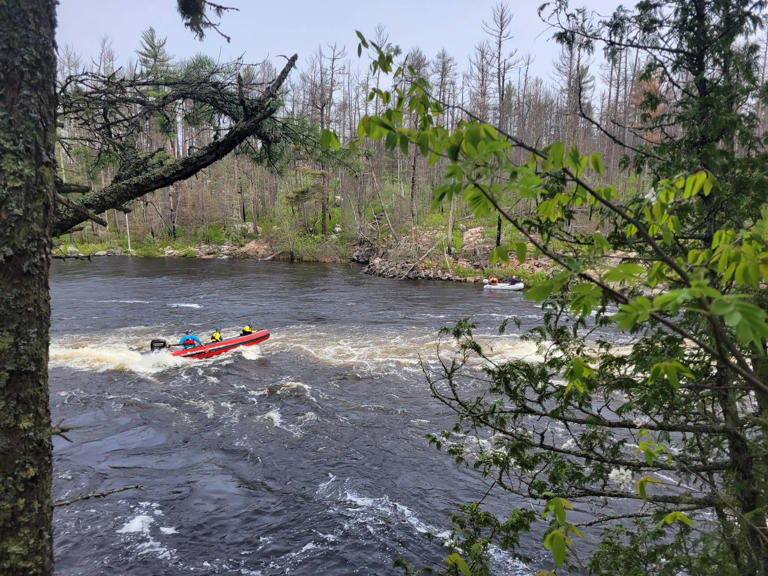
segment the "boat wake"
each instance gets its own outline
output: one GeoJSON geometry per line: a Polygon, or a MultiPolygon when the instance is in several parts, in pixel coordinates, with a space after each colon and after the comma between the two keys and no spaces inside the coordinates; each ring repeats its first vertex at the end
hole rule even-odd
{"type": "MultiPolygon", "coordinates": [[[[147,344],[151,337],[162,330],[149,327],[128,328],[118,333],[114,332],[84,335],[62,335],[53,339],[50,349],[50,366],[55,367],[67,367],[80,370],[105,371],[109,370],[130,371],[140,374],[153,374],[179,366],[188,366],[190,362],[203,366],[210,362],[238,356],[248,360],[256,360],[274,351],[289,352],[332,367],[351,367],[365,373],[388,374],[421,373],[421,361],[431,363],[436,360],[438,340],[436,332],[427,333],[416,328],[395,333],[385,330],[376,331],[366,330],[364,338],[355,336],[361,331],[353,328],[323,327],[303,325],[283,328],[272,334],[269,340],[257,346],[242,347],[208,360],[177,358],[166,352],[149,353],[147,344]]],[[[522,359],[538,361],[541,357],[535,344],[523,340],[514,334],[502,335],[480,335],[476,337],[494,363],[522,359]]],[[[442,341],[440,354],[450,354],[455,349],[449,341],[442,341]]]]}
{"type": "Polygon", "coordinates": [[[96,371],[100,372],[109,370],[122,371],[129,371],[147,375],[158,373],[173,367],[182,365],[189,361],[180,358],[174,357],[169,354],[145,353],[114,345],[79,346],[70,347],[52,344],[50,348],[49,363],[50,367],[67,367],[81,370],[96,371]]]}

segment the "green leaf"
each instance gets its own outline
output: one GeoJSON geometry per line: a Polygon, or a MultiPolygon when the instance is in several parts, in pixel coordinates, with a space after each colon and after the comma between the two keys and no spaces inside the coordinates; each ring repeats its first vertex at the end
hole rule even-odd
{"type": "Polygon", "coordinates": [[[565,150],[564,146],[562,142],[554,142],[549,148],[547,158],[549,162],[549,167],[553,170],[562,170],[565,150]]]}
{"type": "Polygon", "coordinates": [[[602,296],[602,289],[591,283],[583,283],[575,285],[571,289],[573,297],[570,304],[571,309],[574,313],[582,316],[586,316],[590,315],[592,311],[599,303],[602,296]]]}
{"type": "Polygon", "coordinates": [[[663,518],[657,525],[657,527],[661,527],[665,525],[670,525],[677,522],[682,523],[690,527],[694,527],[693,521],[689,518],[683,512],[677,511],[673,511],[663,518]]]}
{"type": "Polygon", "coordinates": [[[569,152],[567,164],[573,169],[578,173],[578,169],[581,163],[581,157],[579,153],[578,149],[575,145],[570,148],[569,152]]]}
{"type": "Polygon", "coordinates": [[[357,131],[358,137],[362,139],[369,134],[370,128],[370,118],[367,114],[360,119],[357,127],[357,131]]]}
{"type": "Polygon", "coordinates": [[[641,265],[630,262],[625,262],[618,265],[604,274],[604,280],[611,282],[621,282],[630,280],[634,280],[645,272],[645,270],[641,265]]]}
{"type": "Polygon", "coordinates": [[[557,566],[561,566],[565,561],[567,552],[566,547],[566,541],[561,530],[559,529],[549,533],[545,539],[544,544],[545,548],[552,551],[554,561],[557,566]]]}
{"type": "Polygon", "coordinates": [[[490,256],[490,261],[491,265],[493,265],[500,261],[505,263],[509,263],[508,248],[504,246],[497,246],[492,252],[490,256]]]}
{"type": "Polygon", "coordinates": [[[417,143],[421,152],[422,156],[426,156],[428,154],[430,147],[430,139],[429,135],[425,132],[421,132],[417,138],[417,143]]]}
{"type": "Polygon", "coordinates": [[[364,36],[360,31],[356,30],[356,34],[360,41],[360,43],[363,47],[367,49],[369,46],[364,36]]]}
{"type": "Polygon", "coordinates": [[[324,129],[321,134],[321,148],[326,149],[330,149],[336,151],[340,150],[340,144],[337,136],[334,132],[324,129]]]}
{"type": "Polygon", "coordinates": [[[708,180],[708,173],[704,171],[700,171],[695,174],[691,175],[686,178],[685,185],[684,198],[687,199],[696,195],[702,188],[708,180]]]}
{"type": "Polygon", "coordinates": [[[564,271],[549,279],[541,282],[535,285],[530,289],[526,291],[525,298],[539,302],[544,300],[554,292],[558,291],[571,279],[571,272],[564,271]]]}
{"type": "Polygon", "coordinates": [[[600,154],[596,152],[591,155],[590,159],[590,163],[592,168],[595,172],[599,174],[603,174],[605,169],[601,158],[600,154]]]}
{"type": "Polygon", "coordinates": [[[445,563],[450,566],[454,566],[465,576],[472,576],[471,571],[469,567],[466,563],[457,553],[453,553],[445,559],[445,563]]]}
{"type": "Polygon", "coordinates": [[[545,300],[555,289],[554,284],[551,280],[540,282],[535,285],[526,292],[526,298],[539,302],[545,300]]]}
{"type": "Polygon", "coordinates": [[[718,300],[714,300],[710,306],[710,310],[714,315],[723,317],[727,325],[735,329],[737,339],[743,345],[753,345],[758,353],[763,354],[763,340],[768,338],[768,323],[766,323],[766,311],[750,302],[745,301],[743,295],[727,295],[718,300]]]}
{"type": "Polygon", "coordinates": [[[399,136],[399,146],[402,154],[407,156],[409,152],[409,139],[406,135],[401,133],[399,136]]]}
{"type": "Polygon", "coordinates": [[[389,150],[393,150],[397,144],[399,140],[398,136],[395,132],[387,131],[385,139],[385,147],[389,150]]]}
{"type": "Polygon", "coordinates": [[[638,324],[643,322],[648,319],[651,311],[651,302],[647,297],[641,296],[635,300],[621,306],[619,311],[612,317],[618,324],[619,328],[623,330],[629,330],[638,324]]]}
{"type": "Polygon", "coordinates": [[[515,248],[515,252],[517,260],[521,264],[525,262],[527,257],[527,244],[524,240],[516,243],[515,248]]]}
{"type": "Polygon", "coordinates": [[[650,374],[648,384],[651,385],[655,382],[662,373],[665,375],[672,388],[679,389],[679,376],[682,375],[688,378],[693,378],[694,376],[691,371],[679,362],[675,361],[670,361],[668,362],[662,362],[654,364],[650,374]]]}
{"type": "Polygon", "coordinates": [[[661,481],[649,476],[644,476],[637,481],[637,490],[639,494],[643,500],[647,500],[647,495],[646,491],[648,483],[659,484],[663,484],[661,481]]]}

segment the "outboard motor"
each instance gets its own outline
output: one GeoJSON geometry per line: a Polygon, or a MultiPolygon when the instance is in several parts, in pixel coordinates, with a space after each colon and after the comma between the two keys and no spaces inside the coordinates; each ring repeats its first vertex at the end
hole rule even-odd
{"type": "Polygon", "coordinates": [[[153,352],[161,350],[167,348],[167,343],[165,340],[161,339],[152,339],[150,345],[152,353],[153,352]]]}

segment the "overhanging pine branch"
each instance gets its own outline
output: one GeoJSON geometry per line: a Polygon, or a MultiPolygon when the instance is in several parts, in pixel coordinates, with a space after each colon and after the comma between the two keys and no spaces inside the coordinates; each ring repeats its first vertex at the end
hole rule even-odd
{"type": "Polygon", "coordinates": [[[298,59],[294,54],[265,92],[255,100],[250,110],[250,114],[233,126],[223,138],[200,149],[195,153],[170,164],[153,167],[149,171],[126,177],[117,182],[113,182],[101,190],[88,193],[78,200],[75,207],[60,203],[51,228],[53,236],[61,235],[83,221],[83,212],[97,214],[113,208],[121,207],[131,200],[138,198],[148,193],[188,178],[225,156],[248,138],[254,135],[259,136],[265,122],[275,114],[278,108],[275,97],[298,59]]]}
{"type": "Polygon", "coordinates": [[[56,193],[57,206],[63,206],[75,212],[81,220],[90,220],[104,227],[108,227],[108,223],[102,218],[97,215],[90,212],[81,206],[80,204],[68,199],[60,193],[56,193]]]}

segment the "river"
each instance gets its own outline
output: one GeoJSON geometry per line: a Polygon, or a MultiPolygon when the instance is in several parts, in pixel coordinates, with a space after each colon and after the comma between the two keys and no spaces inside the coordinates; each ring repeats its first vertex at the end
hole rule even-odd
{"type": "MultiPolygon", "coordinates": [[[[397,281],[368,276],[352,266],[243,261],[108,257],[92,261],[54,261],[51,276],[52,312],[50,382],[53,421],[69,427],[71,443],[55,437],[54,498],[57,502],[132,486],[140,487],[54,509],[56,575],[65,576],[124,574],[143,576],[194,574],[397,574],[391,563],[400,557],[418,567],[440,565],[447,552],[444,545],[457,503],[480,499],[488,488],[486,481],[428,445],[423,436],[452,426],[453,415],[431,398],[418,358],[434,359],[438,328],[470,316],[495,353],[511,358],[532,355],[535,351],[515,334],[496,335],[504,317],[519,316],[525,328],[538,322],[539,309],[516,292],[490,293],[475,285],[435,282],[397,281]],[[194,330],[204,341],[217,325],[228,338],[249,321],[272,332],[268,342],[207,360],[188,360],[147,352],[152,337],[177,340],[185,328],[194,330]]],[[[494,575],[530,575],[535,570],[494,549],[494,575]]],[[[541,558],[539,539],[525,544],[521,552],[541,558]]]]}

